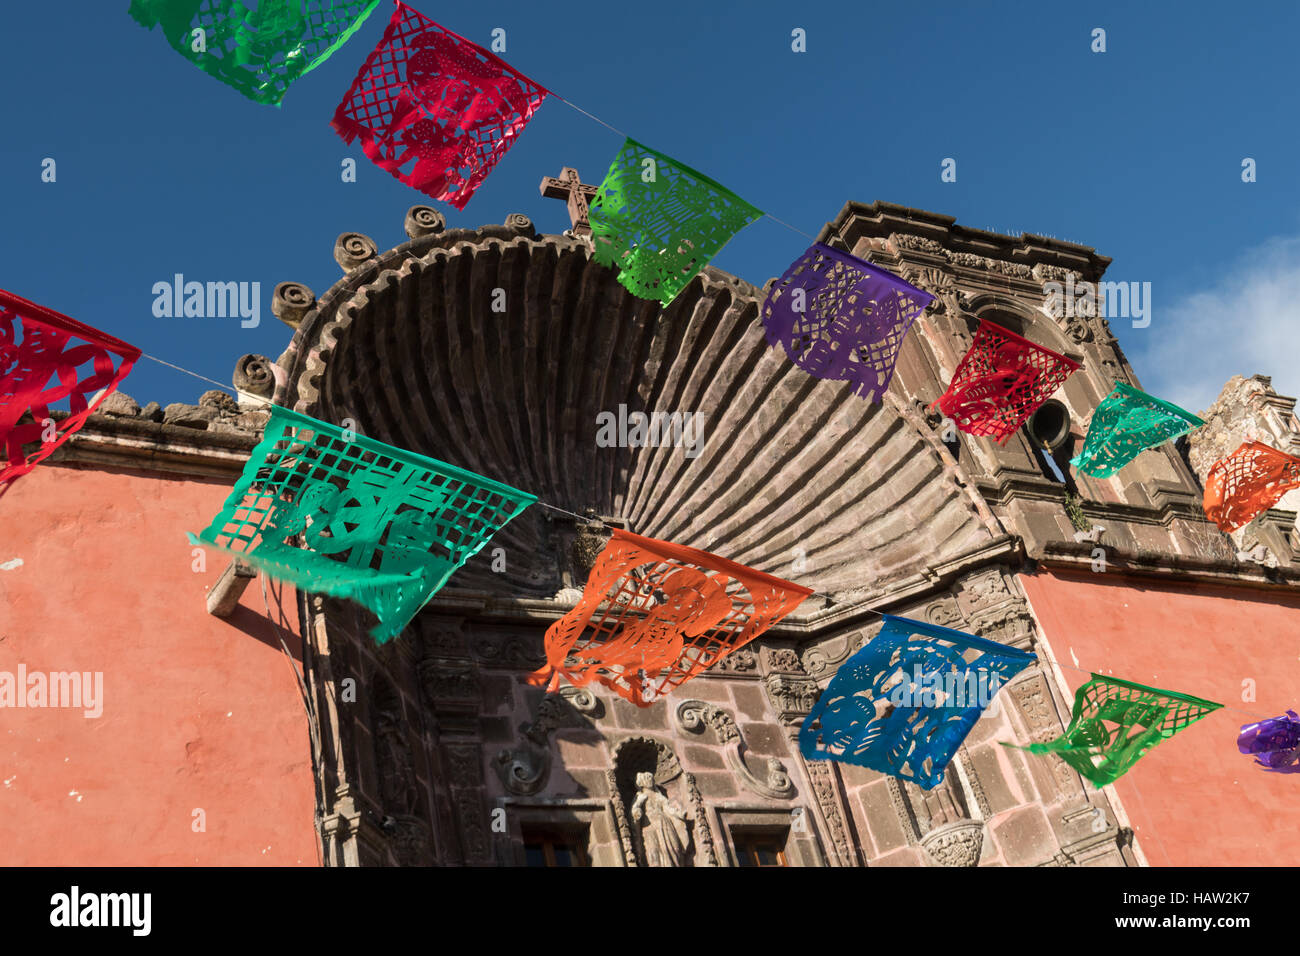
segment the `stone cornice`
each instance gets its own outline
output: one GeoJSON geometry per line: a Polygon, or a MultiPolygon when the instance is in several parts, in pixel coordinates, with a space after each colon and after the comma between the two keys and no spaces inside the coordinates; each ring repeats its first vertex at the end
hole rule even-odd
{"type": "Polygon", "coordinates": [[[1044,267],[1069,270],[1079,273],[1085,280],[1098,281],[1112,260],[1099,254],[1091,246],[1024,232],[1018,237],[958,225],[954,217],[882,201],[867,204],[850,201],[818,235],[819,242],[838,236],[851,250],[862,239],[887,239],[895,234],[919,237],[918,248],[908,250],[908,258],[962,264],[961,256],[974,256],[1036,269],[1035,280],[1044,267]],[[937,245],[927,257],[925,248],[927,240],[937,245]]]}
{"type": "MultiPolygon", "coordinates": [[[[1140,524],[1167,527],[1176,518],[1188,519],[1211,527],[1206,520],[1200,501],[1169,484],[1157,484],[1153,497],[1159,502],[1159,507],[1147,507],[1119,502],[1110,502],[1082,499],[1078,503],[1079,510],[1088,518],[1118,520],[1140,524]]],[[[983,480],[976,481],[975,485],[989,502],[1003,508],[1014,500],[1062,503],[1063,485],[1038,478],[1014,477],[995,483],[983,480]]]]}
{"type": "MultiPolygon", "coordinates": [[[[1105,546],[1106,573],[1173,581],[1186,581],[1275,592],[1282,591],[1300,592],[1300,572],[1281,568],[1271,568],[1238,562],[1229,562],[1179,555],[1157,554],[1105,546]]],[[[1049,571],[1060,570],[1078,573],[1092,572],[1091,550],[1098,546],[1091,542],[1054,542],[1046,546],[1041,556],[1031,560],[1031,567],[1049,571]]]]}
{"type": "MultiPolygon", "coordinates": [[[[97,413],[89,417],[83,426],[46,460],[47,464],[105,467],[223,480],[233,482],[242,471],[251,451],[261,437],[257,432],[203,430],[148,420],[97,413]]],[[[64,413],[53,412],[52,417],[62,417],[64,413]]]]}

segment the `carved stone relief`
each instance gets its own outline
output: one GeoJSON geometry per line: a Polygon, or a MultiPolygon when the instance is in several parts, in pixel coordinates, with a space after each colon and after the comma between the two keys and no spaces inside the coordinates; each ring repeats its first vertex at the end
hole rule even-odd
{"type": "Polygon", "coordinates": [[[865,643],[866,637],[863,631],[843,633],[811,644],[804,649],[801,655],[803,669],[813,678],[819,680],[832,674],[840,664],[865,643]]]}
{"type": "Polygon", "coordinates": [[[960,628],[964,622],[963,615],[959,609],[955,598],[948,596],[940,599],[929,605],[925,612],[925,618],[928,623],[938,626],[953,628],[960,628]]]}
{"type": "Polygon", "coordinates": [[[790,673],[803,673],[803,668],[797,652],[791,648],[770,648],[766,649],[767,661],[766,667],[768,672],[779,671],[790,673]]]}
{"type": "Polygon", "coordinates": [[[394,816],[415,814],[420,807],[420,793],[412,750],[407,738],[408,723],[404,720],[400,697],[395,689],[383,678],[376,678],[374,695],[375,758],[380,787],[380,795],[385,815],[394,816]]]}
{"type": "Polygon", "coordinates": [[[1080,345],[1092,341],[1093,333],[1091,326],[1084,318],[1077,315],[1073,314],[1064,317],[1062,321],[1064,330],[1071,340],[1080,345]]]}
{"type": "Polygon", "coordinates": [[[695,831],[697,835],[700,854],[697,858],[696,865],[713,866],[719,865],[716,849],[704,802],[693,774],[685,773],[685,778],[689,799],[694,815],[695,831]]]}
{"type": "Polygon", "coordinates": [[[896,816],[909,845],[914,845],[918,843],[922,833],[921,825],[917,818],[916,813],[904,790],[904,781],[896,777],[890,776],[886,778],[886,787],[896,816]]]}
{"type": "Polygon", "coordinates": [[[943,867],[975,867],[979,861],[984,839],[984,824],[978,821],[964,820],[944,825],[931,831],[922,839],[921,844],[930,856],[943,867]]]}
{"type": "Polygon", "coordinates": [[[756,671],[758,664],[757,659],[752,649],[743,647],[724,657],[711,667],[715,671],[726,673],[751,673],[756,671]]]}
{"type": "Polygon", "coordinates": [[[452,796],[452,801],[466,861],[472,863],[488,861],[491,855],[490,840],[484,815],[485,799],[481,761],[481,743],[469,743],[443,746],[444,764],[452,796]]]}
{"type": "Polygon", "coordinates": [[[1003,260],[980,256],[972,253],[959,252],[950,254],[952,263],[968,268],[989,271],[1008,276],[1025,279],[1035,278],[1032,267],[1022,263],[1014,263],[1003,260]]]}
{"type": "Polygon", "coordinates": [[[765,679],[765,687],[770,702],[780,722],[787,726],[798,726],[816,703],[820,695],[820,690],[816,681],[810,677],[798,677],[782,674],[769,674],[765,679]]]}
{"type": "Polygon", "coordinates": [[[960,312],[959,292],[951,275],[941,269],[929,267],[903,271],[903,277],[918,288],[935,296],[927,311],[937,314],[956,314],[960,312]]]}
{"type": "Polygon", "coordinates": [[[476,638],[473,643],[474,655],[487,667],[532,671],[541,667],[545,662],[541,641],[536,640],[528,641],[521,637],[511,636],[486,636],[476,638]]]}
{"type": "Polygon", "coordinates": [[[733,716],[723,708],[698,700],[683,701],[674,712],[679,729],[689,733],[702,733],[706,727],[712,729],[720,743],[725,745],[725,755],[729,766],[746,788],[762,796],[773,799],[791,799],[796,795],[796,790],[783,763],[774,757],[766,757],[764,769],[758,775],[752,771],[746,761],[746,748],[739,728],[733,716]]]}
{"type": "Polygon", "coordinates": [[[838,779],[829,761],[808,760],[804,762],[831,844],[833,858],[837,866],[855,866],[858,861],[848,834],[844,812],[841,808],[838,779]]]}
{"type": "Polygon", "coordinates": [[[513,794],[530,795],[540,792],[546,786],[552,764],[550,737],[558,729],[569,727],[590,727],[604,712],[602,701],[587,688],[564,686],[555,694],[548,694],[540,700],[533,720],[519,726],[523,740],[513,749],[502,749],[496,754],[493,764],[504,787],[513,794]]]}
{"type": "Polygon", "coordinates": [[[947,259],[950,255],[945,247],[937,241],[925,237],[904,233],[895,233],[890,236],[890,241],[896,248],[922,252],[947,259]]]}
{"type": "MultiPolygon", "coordinates": [[[[1057,716],[1051,693],[1042,671],[1035,669],[1003,690],[1011,696],[1025,723],[1031,742],[1045,742],[1058,736],[1063,729],[1057,716]]],[[[1067,764],[1053,753],[1042,757],[1050,762],[1055,793],[1043,795],[1045,802],[1051,802],[1060,797],[1080,792],[1078,779],[1074,772],[1067,764]]]]}

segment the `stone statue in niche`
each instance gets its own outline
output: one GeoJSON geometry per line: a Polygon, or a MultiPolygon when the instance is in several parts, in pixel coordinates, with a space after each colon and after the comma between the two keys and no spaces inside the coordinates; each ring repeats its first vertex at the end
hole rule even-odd
{"type": "Polygon", "coordinates": [[[690,843],[689,826],[687,816],[677,803],[666,796],[655,784],[654,775],[649,772],[639,772],[636,777],[638,793],[631,811],[631,816],[639,834],[646,862],[650,867],[682,867],[688,865],[690,843]]]}

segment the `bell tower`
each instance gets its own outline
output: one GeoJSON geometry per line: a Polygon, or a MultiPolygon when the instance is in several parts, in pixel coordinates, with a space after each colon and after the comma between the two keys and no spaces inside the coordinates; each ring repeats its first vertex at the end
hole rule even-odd
{"type": "Polygon", "coordinates": [[[1087,566],[1100,545],[1110,562],[1140,568],[1197,568],[1218,574],[1239,569],[1235,545],[1202,514],[1202,485],[1186,459],[1186,439],[1149,449],[1109,479],[1076,473],[1067,462],[1081,449],[1093,411],[1118,381],[1141,389],[1108,318],[1105,297],[1095,297],[1093,308],[1061,308],[1061,291],[1108,289],[1101,279],[1111,260],[1084,245],[1028,233],[1015,237],[959,226],[952,217],[882,202],[869,205],[850,202],[817,238],[890,270],[937,297],[904,343],[897,366],[896,385],[941,437],[959,472],[968,478],[1007,531],[1022,538],[1030,560],[1087,566]],[[951,379],[981,320],[993,323],[1082,365],[1026,424],[1002,443],[957,431],[932,405],[951,379]]]}

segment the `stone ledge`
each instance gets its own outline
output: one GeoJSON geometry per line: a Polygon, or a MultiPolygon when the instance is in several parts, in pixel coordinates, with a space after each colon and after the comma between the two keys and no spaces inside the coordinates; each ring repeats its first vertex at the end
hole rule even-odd
{"type": "Polygon", "coordinates": [[[46,464],[110,467],[233,480],[241,473],[250,453],[260,439],[261,432],[211,431],[135,418],[96,413],[87,420],[84,426],[46,460],[46,464]]]}
{"type": "MultiPolygon", "coordinates": [[[[1108,573],[1246,587],[1265,590],[1300,590],[1300,572],[1278,568],[1267,568],[1241,563],[1199,559],[1183,555],[1155,556],[1104,545],[1108,573]]],[[[1092,570],[1091,549],[1097,546],[1090,542],[1059,542],[1047,546],[1039,556],[1031,556],[1031,563],[1044,570],[1063,569],[1075,571],[1092,570]]]]}

